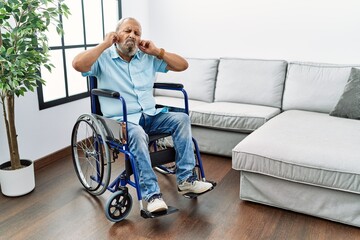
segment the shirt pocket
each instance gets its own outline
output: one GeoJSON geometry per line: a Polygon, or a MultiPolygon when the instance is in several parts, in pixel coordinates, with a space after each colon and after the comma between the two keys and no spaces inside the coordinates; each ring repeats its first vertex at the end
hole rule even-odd
{"type": "Polygon", "coordinates": [[[133,81],[135,89],[139,90],[140,91],[145,91],[153,88],[154,81],[155,77],[153,73],[152,69],[144,69],[144,70],[139,72],[133,76],[133,81]]]}

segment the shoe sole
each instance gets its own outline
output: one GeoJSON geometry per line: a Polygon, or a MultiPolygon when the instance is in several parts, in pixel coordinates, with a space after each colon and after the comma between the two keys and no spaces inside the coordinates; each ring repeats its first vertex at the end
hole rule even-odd
{"type": "Polygon", "coordinates": [[[196,192],[189,190],[180,190],[180,188],[178,188],[178,193],[183,195],[186,194],[191,193],[200,195],[201,194],[211,190],[214,188],[213,184],[212,186],[208,188],[203,190],[204,191],[196,192]]]}
{"type": "Polygon", "coordinates": [[[215,188],[213,187],[204,192],[200,193],[193,193],[189,192],[191,193],[182,194],[182,196],[186,197],[184,198],[194,199],[201,195],[202,195],[213,190],[215,188]]]}
{"type": "Polygon", "coordinates": [[[151,211],[147,210],[152,213],[156,213],[166,211],[169,209],[167,207],[165,208],[166,207],[162,207],[151,211]]]}

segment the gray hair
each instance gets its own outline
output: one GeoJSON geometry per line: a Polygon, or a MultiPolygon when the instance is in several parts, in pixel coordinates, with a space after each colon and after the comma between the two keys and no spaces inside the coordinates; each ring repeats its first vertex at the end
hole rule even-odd
{"type": "Polygon", "coordinates": [[[117,24],[116,27],[115,31],[118,32],[119,29],[122,24],[127,20],[131,20],[135,21],[140,24],[137,19],[136,19],[132,17],[126,17],[121,19],[120,19],[117,24]]]}

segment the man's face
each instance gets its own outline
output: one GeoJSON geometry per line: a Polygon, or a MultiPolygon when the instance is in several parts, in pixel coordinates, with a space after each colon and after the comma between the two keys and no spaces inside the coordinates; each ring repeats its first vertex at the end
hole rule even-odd
{"type": "Polygon", "coordinates": [[[117,47],[120,52],[130,57],[134,55],[137,52],[138,48],[138,44],[140,43],[141,37],[141,28],[140,24],[136,21],[129,19],[122,23],[122,24],[117,32],[120,39],[119,40],[117,44],[117,47]]]}

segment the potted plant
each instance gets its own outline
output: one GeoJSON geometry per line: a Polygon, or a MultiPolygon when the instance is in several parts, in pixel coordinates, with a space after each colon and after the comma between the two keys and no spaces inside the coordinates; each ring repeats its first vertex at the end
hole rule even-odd
{"type": "Polygon", "coordinates": [[[55,24],[58,33],[62,34],[62,26],[59,20],[59,14],[63,15],[67,17],[69,14],[69,10],[62,0],[0,0],[0,101],[1,102],[9,149],[10,161],[0,165],[0,183],[3,194],[9,196],[19,196],[32,191],[35,187],[35,183],[33,162],[28,160],[21,160],[19,153],[16,128],[15,127],[15,97],[23,96],[27,91],[34,91],[39,84],[44,84],[45,82],[40,75],[40,67],[43,66],[50,71],[54,66],[49,62],[48,41],[46,34],[49,28],[50,24],[55,24]],[[30,179],[24,179],[23,183],[18,175],[24,174],[30,179]]]}

